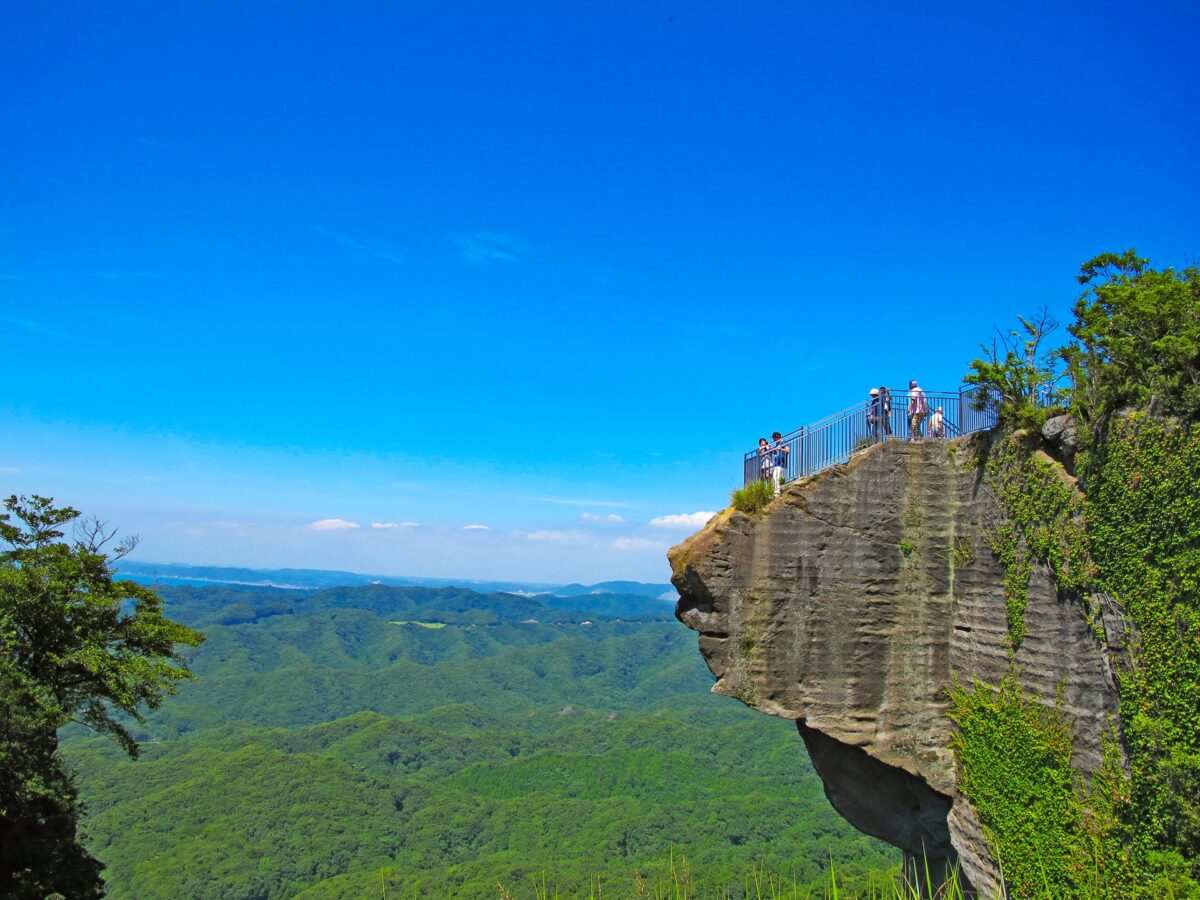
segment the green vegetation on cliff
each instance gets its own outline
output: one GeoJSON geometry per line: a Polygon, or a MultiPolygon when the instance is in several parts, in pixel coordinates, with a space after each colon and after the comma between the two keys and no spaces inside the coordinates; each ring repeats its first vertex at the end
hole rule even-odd
{"type": "Polygon", "coordinates": [[[1005,594],[1009,640],[1013,648],[1019,647],[1025,635],[1024,611],[1027,604],[1029,583],[1035,562],[1047,566],[1059,589],[1064,595],[1077,600],[1090,582],[1094,568],[1090,558],[1088,533],[1084,523],[1083,498],[1052,459],[1033,450],[1028,432],[1001,437],[990,449],[986,464],[987,472],[1005,516],[992,530],[990,537],[991,548],[1006,569],[1005,594]]]}
{"type": "Polygon", "coordinates": [[[1024,635],[1023,598],[1034,564],[1048,567],[1065,602],[1078,602],[1102,641],[1106,638],[1099,605],[1110,597],[1124,618],[1129,639],[1111,648],[1119,667],[1120,721],[1102,769],[1084,780],[1070,771],[1070,723],[1043,698],[1022,697],[1014,677],[997,686],[976,685],[951,691],[951,715],[960,727],[955,742],[962,786],[995,843],[1007,880],[1020,895],[1199,896],[1200,860],[1200,269],[1154,271],[1131,251],[1098,257],[1082,267],[1080,281],[1088,288],[1075,306],[1074,341],[1053,358],[1016,354],[975,362],[971,379],[1002,395],[1009,405],[985,463],[1005,518],[995,528],[992,548],[1007,568],[1006,589],[1011,647],[1015,651],[1024,635]],[[1013,393],[1010,386],[1052,384],[1057,364],[1065,365],[1073,384],[1062,400],[1078,431],[1077,488],[1062,465],[1039,450],[1039,434],[1018,429],[1046,418],[1031,411],[1035,390],[1013,393]],[[1129,773],[1118,764],[1126,753],[1129,773]]]}
{"type": "Polygon", "coordinates": [[[1136,629],[1120,679],[1123,736],[1129,751],[1132,781],[1131,834],[1148,851],[1164,848],[1178,849],[1196,865],[1200,862],[1200,425],[1165,422],[1142,414],[1113,421],[1096,452],[1088,485],[1089,531],[1099,572],[1097,587],[1112,594],[1136,629]]]}
{"type": "Polygon", "coordinates": [[[957,684],[951,689],[952,717],[960,729],[951,740],[960,766],[959,789],[971,799],[995,843],[1007,884],[1017,897],[1118,897],[1130,894],[1131,866],[1117,814],[1127,800],[1127,783],[1116,741],[1107,742],[1104,765],[1087,780],[1071,767],[1072,731],[1058,701],[1050,708],[1039,699],[1026,696],[1014,671],[995,687],[976,682],[969,688],[957,684]]]}

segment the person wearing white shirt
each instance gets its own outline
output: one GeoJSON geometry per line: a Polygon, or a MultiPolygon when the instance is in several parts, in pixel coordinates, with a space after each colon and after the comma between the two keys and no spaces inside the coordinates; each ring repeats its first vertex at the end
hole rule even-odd
{"type": "Polygon", "coordinates": [[[939,406],[935,410],[930,419],[929,428],[929,436],[932,438],[946,438],[946,427],[943,408],[939,406]]]}
{"type": "Polygon", "coordinates": [[[908,398],[908,416],[911,440],[920,440],[923,436],[922,425],[928,413],[928,405],[924,391],[920,388],[916,380],[911,380],[908,398]]]}

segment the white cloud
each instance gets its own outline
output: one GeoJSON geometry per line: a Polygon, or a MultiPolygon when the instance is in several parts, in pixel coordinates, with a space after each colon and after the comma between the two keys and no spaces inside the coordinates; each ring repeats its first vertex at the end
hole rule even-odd
{"type": "Polygon", "coordinates": [[[515,263],[525,261],[536,253],[523,236],[510,233],[491,231],[472,231],[455,234],[452,238],[459,248],[462,259],[472,265],[484,265],[492,263],[515,263]]]}
{"type": "Polygon", "coordinates": [[[592,499],[583,499],[556,497],[539,497],[540,501],[553,504],[566,505],[599,507],[618,508],[626,508],[632,505],[626,502],[622,502],[592,499]]]}
{"type": "Polygon", "coordinates": [[[0,320],[31,333],[57,339],[69,340],[74,341],[76,337],[58,331],[37,321],[3,315],[0,320]]]}
{"type": "Polygon", "coordinates": [[[631,537],[620,537],[615,540],[612,545],[614,549],[626,551],[651,550],[665,550],[667,545],[659,542],[643,538],[631,537]]]}
{"type": "Polygon", "coordinates": [[[374,529],[384,529],[407,528],[419,527],[420,523],[411,521],[405,521],[403,522],[372,522],[370,527],[374,529]]]}
{"type": "Polygon", "coordinates": [[[586,541],[586,536],[577,532],[550,530],[540,530],[531,532],[526,535],[527,540],[536,541],[564,543],[577,543],[586,541]]]}
{"type": "Polygon", "coordinates": [[[330,239],[360,257],[368,257],[385,260],[393,263],[404,264],[408,261],[404,253],[391,243],[379,238],[360,239],[342,234],[320,226],[314,226],[313,230],[317,233],[330,239]]]}
{"type": "Polygon", "coordinates": [[[482,524],[469,524],[462,527],[462,530],[482,530],[486,531],[491,530],[490,526],[482,524]]]}
{"type": "Polygon", "coordinates": [[[616,514],[600,514],[588,512],[580,513],[579,518],[584,521],[599,522],[620,523],[625,521],[623,516],[616,514]]]}
{"type": "Polygon", "coordinates": [[[19,468],[6,466],[0,466],[0,474],[18,474],[22,471],[19,468]]]}
{"type": "Polygon", "coordinates": [[[695,529],[703,527],[716,513],[707,511],[699,511],[689,514],[677,514],[660,516],[651,520],[649,524],[656,527],[682,529],[686,528],[695,529]]]}
{"type": "Polygon", "coordinates": [[[338,518],[330,518],[316,521],[307,526],[310,530],[324,531],[329,530],[336,530],[357,529],[361,527],[358,523],[338,518]]]}

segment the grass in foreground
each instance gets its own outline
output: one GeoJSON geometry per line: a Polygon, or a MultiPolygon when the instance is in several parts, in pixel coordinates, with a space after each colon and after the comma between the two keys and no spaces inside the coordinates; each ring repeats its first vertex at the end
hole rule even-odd
{"type": "MultiPolygon", "coordinates": [[[[716,900],[966,900],[963,891],[955,878],[931,889],[922,889],[905,882],[899,869],[870,877],[865,888],[847,891],[842,886],[832,861],[825,882],[816,884],[801,884],[795,878],[770,871],[763,865],[749,871],[738,888],[729,887],[715,891],[695,882],[686,858],[676,859],[673,853],[666,874],[652,880],[636,872],[633,878],[633,896],[650,900],[700,900],[707,897],[716,900]]],[[[586,892],[561,892],[550,880],[546,872],[533,877],[532,893],[512,891],[497,882],[499,900],[565,900],[577,897],[598,900],[608,897],[618,900],[629,896],[627,883],[615,883],[598,876],[590,880],[586,892]]]]}

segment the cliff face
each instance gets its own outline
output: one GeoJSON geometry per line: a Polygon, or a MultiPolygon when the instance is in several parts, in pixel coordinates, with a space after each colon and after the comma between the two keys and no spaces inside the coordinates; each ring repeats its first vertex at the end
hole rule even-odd
{"type": "MultiPolygon", "coordinates": [[[[1003,568],[988,548],[985,532],[1001,513],[964,442],[889,443],[866,450],[848,463],[792,485],[766,510],[752,516],[728,509],[669,554],[680,599],[676,616],[699,634],[699,648],[717,680],[713,692],[735,696],[762,712],[795,720],[834,808],[859,828],[936,865],[956,862],[969,885],[990,897],[999,886],[999,870],[969,802],[958,793],[945,691],[954,678],[998,683],[1009,669],[1003,568]]],[[[1035,568],[1025,614],[1026,636],[1015,657],[1025,690],[1049,699],[1065,683],[1065,710],[1075,721],[1075,766],[1089,771],[1100,763],[1101,736],[1118,707],[1110,660],[1077,605],[1060,598],[1048,572],[1035,568]]]]}

